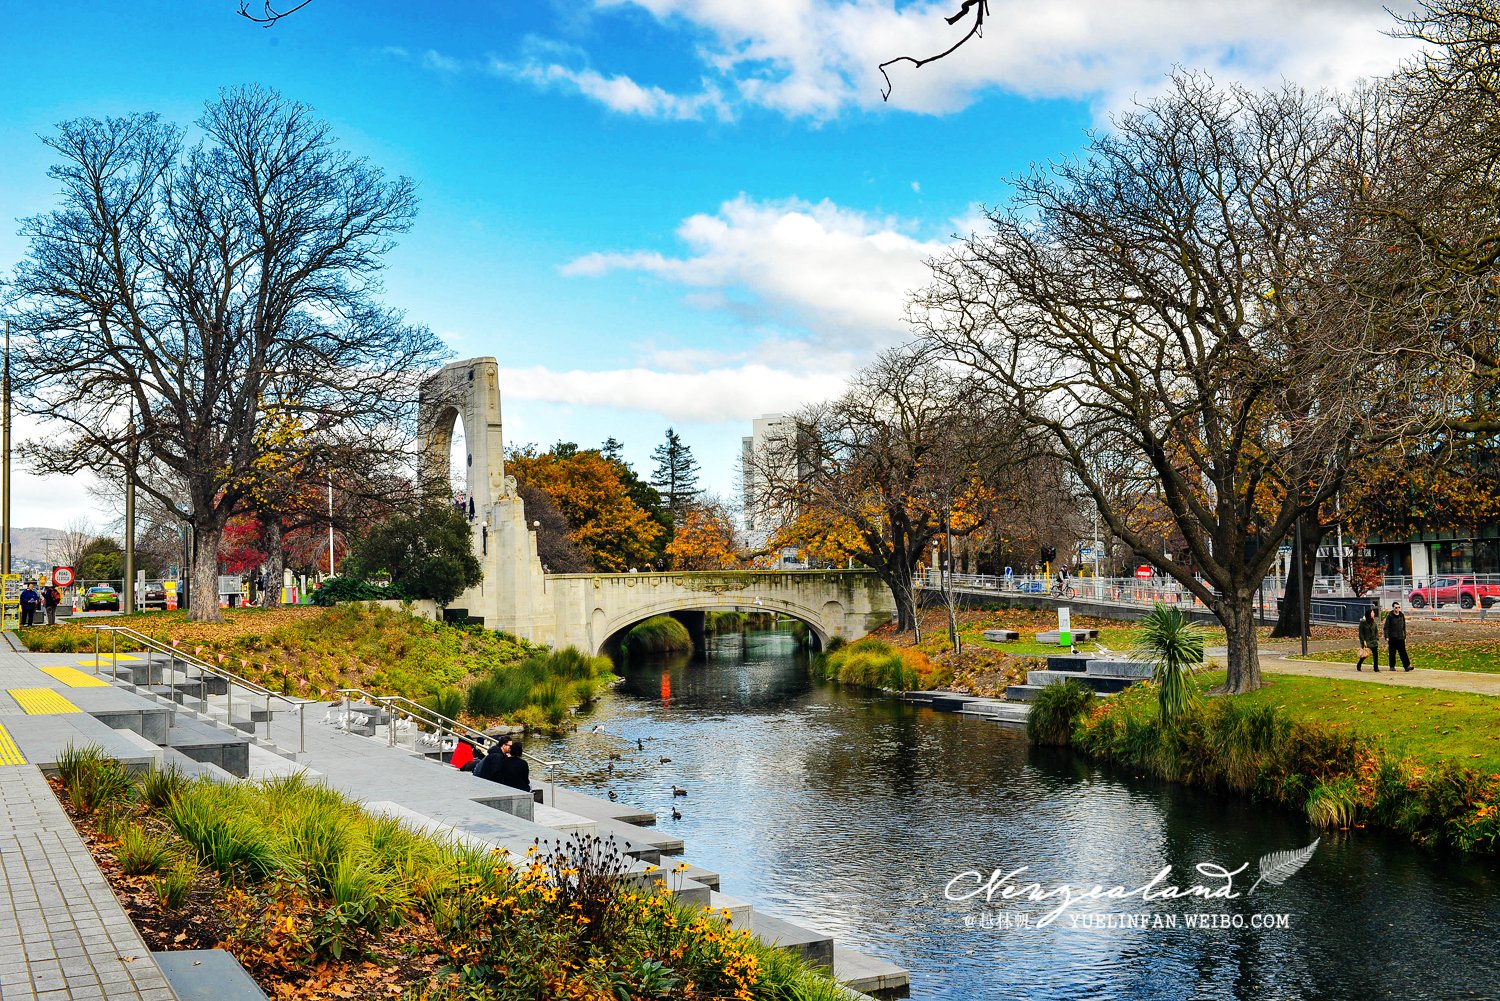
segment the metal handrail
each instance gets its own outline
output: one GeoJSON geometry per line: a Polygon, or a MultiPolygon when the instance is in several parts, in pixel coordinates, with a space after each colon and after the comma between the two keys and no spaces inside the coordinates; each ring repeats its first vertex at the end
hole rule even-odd
{"type": "MultiPolygon", "coordinates": [[[[357,688],[337,689],[337,694],[342,696],[343,710],[342,729],[349,730],[351,695],[358,695],[363,702],[386,707],[388,714],[388,746],[396,746],[396,721],[398,713],[404,713],[418,723],[431,727],[441,735],[461,736],[480,746],[487,754],[504,741],[469,725],[445,716],[429,707],[403,696],[395,695],[378,696],[357,688]]],[[[543,759],[523,753],[522,757],[543,766],[547,771],[546,780],[552,788],[552,803],[556,805],[555,770],[563,761],[543,759]]]]}
{"type": "MultiPolygon", "coordinates": [[[[151,686],[151,673],[154,663],[151,653],[161,653],[169,656],[169,664],[178,661],[226,681],[226,714],[232,725],[233,687],[237,684],[251,695],[265,699],[265,739],[270,740],[270,700],[274,698],[297,710],[299,717],[299,754],[305,754],[305,710],[308,700],[294,698],[272,691],[257,683],[187,653],[174,645],[167,644],[127,627],[106,625],[84,626],[95,631],[94,674],[100,674],[100,633],[108,631],[111,635],[111,659],[118,668],[118,636],[123,634],[143,646],[148,654],[147,671],[147,685],[151,686]]],[[[200,688],[200,711],[207,712],[207,688],[200,688]]],[[[170,726],[175,723],[175,700],[169,700],[170,726]]]]}

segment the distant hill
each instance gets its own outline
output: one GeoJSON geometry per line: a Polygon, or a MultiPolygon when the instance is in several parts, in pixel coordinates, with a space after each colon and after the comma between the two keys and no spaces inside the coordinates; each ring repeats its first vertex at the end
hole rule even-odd
{"type": "Polygon", "coordinates": [[[49,546],[63,535],[63,530],[43,527],[12,528],[10,534],[13,559],[35,563],[40,565],[48,561],[49,546]]]}

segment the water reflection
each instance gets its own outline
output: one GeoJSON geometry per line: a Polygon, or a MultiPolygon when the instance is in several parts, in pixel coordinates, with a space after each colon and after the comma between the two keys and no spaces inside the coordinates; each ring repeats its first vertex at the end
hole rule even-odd
{"type": "Polygon", "coordinates": [[[1221,799],[1101,770],[1064,751],[1028,748],[1018,730],[810,682],[803,655],[781,634],[755,634],[718,642],[707,659],[640,662],[580,731],[562,740],[572,783],[657,812],[662,827],[684,836],[691,861],[721,872],[725,892],[912,970],[912,996],[931,999],[1218,998],[1500,998],[1500,947],[1493,934],[1500,916],[1495,863],[1444,858],[1369,833],[1325,839],[1310,864],[1280,887],[1265,885],[1248,898],[1219,901],[1085,901],[1046,928],[986,928],[976,923],[1005,912],[1041,914],[1051,905],[1033,904],[988,907],[945,899],[944,884],[965,870],[1018,869],[1040,883],[1140,885],[1169,865],[1177,883],[1192,882],[1197,862],[1251,866],[1238,888],[1247,890],[1260,856],[1309,844],[1316,836],[1298,816],[1235,799],[1221,799]],[[1189,914],[1239,915],[1245,923],[1261,912],[1289,914],[1290,929],[1188,929],[1181,924],[1189,914]],[[1071,920],[1127,913],[1178,920],[1178,928],[1091,928],[1071,920]],[[670,819],[673,784],[687,788],[680,822],[670,819]]]}

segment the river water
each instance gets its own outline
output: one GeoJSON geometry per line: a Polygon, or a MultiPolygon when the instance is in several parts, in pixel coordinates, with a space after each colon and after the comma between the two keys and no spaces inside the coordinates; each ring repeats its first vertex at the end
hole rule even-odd
{"type": "Polygon", "coordinates": [[[1439,855],[1375,833],[1325,836],[1299,871],[1249,892],[1264,855],[1307,848],[1318,836],[1301,817],[1278,809],[1191,792],[1093,766],[1068,752],[1028,747],[1021,730],[810,681],[805,657],[784,633],[715,639],[706,658],[635,663],[622,670],[627,680],[585,717],[578,731],[534,750],[567,760],[558,781],[657,812],[660,827],[685,838],[687,860],[721,873],[723,892],[911,970],[913,998],[947,999],[1500,999],[1500,865],[1439,855]],[[1236,898],[1079,899],[1046,923],[1061,900],[1004,899],[1006,885],[1140,888],[1170,866],[1163,886],[1233,891],[1236,898]],[[953,900],[998,870],[1002,876],[1025,868],[992,897],[953,900]],[[1232,879],[1198,872],[1198,865],[1247,870],[1232,879]]]}

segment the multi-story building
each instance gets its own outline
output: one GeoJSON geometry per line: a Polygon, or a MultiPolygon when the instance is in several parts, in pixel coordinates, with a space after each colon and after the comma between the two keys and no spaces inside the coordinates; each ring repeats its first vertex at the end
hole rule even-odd
{"type": "Polygon", "coordinates": [[[744,527],[751,549],[762,549],[766,544],[770,535],[785,520],[794,514],[772,499],[768,483],[773,477],[773,471],[768,469],[768,462],[778,462],[787,467],[783,470],[774,470],[775,480],[789,480],[797,476],[796,459],[787,456],[783,462],[784,443],[796,431],[793,418],[783,414],[767,414],[753,420],[751,435],[742,437],[742,494],[744,527]]]}

